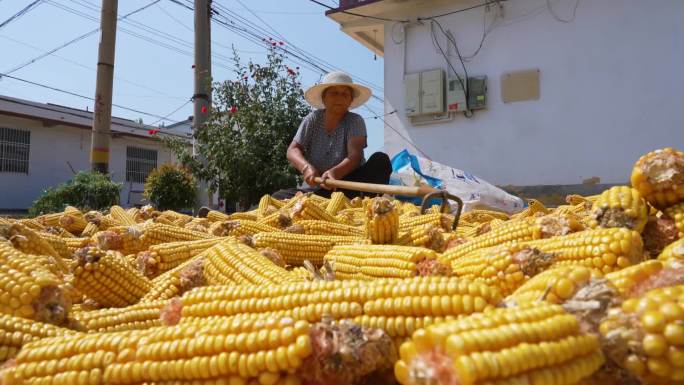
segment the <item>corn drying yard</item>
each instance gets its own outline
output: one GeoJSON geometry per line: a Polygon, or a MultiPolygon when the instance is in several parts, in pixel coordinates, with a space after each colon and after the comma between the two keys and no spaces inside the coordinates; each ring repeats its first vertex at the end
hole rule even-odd
{"type": "Polygon", "coordinates": [[[75,208],[27,219],[0,218],[0,384],[284,384],[522,385],[617,384],[684,384],[684,217],[684,153],[668,148],[645,154],[634,163],[630,186],[615,186],[596,196],[569,195],[566,204],[551,209],[532,199],[524,210],[512,215],[486,210],[470,210],[457,217],[434,206],[421,214],[420,207],[386,197],[348,199],[338,191],[329,199],[304,194],[283,202],[264,195],[256,210],[228,215],[211,210],[205,219],[149,207],[82,212],[75,208]]]}

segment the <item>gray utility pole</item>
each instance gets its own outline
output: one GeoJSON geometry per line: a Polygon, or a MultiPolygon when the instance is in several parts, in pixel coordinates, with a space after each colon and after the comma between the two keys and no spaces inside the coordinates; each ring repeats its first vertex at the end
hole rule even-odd
{"type": "Polygon", "coordinates": [[[108,174],[110,131],[111,122],[114,64],[118,0],[102,0],[101,19],[101,36],[99,45],[97,70],[96,87],[93,118],[90,162],[91,161],[91,170],[108,174]]]}
{"type": "MultiPolygon", "coordinates": [[[[203,128],[208,119],[211,108],[211,62],[210,9],[211,0],[194,0],[195,55],[194,70],[194,93],[193,98],[194,106],[193,129],[196,133],[203,128]]],[[[212,200],[208,192],[206,183],[200,182],[198,193],[198,203],[203,206],[209,206],[212,200]]],[[[193,139],[193,155],[197,155],[198,151],[196,147],[196,143],[193,139]]],[[[205,158],[200,160],[205,163],[205,158]]]]}

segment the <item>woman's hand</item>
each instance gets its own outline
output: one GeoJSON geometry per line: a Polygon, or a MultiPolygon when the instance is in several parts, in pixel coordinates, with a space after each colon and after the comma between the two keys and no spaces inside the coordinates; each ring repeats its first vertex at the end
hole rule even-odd
{"type": "Polygon", "coordinates": [[[310,186],[314,186],[317,184],[316,183],[314,179],[315,178],[321,175],[320,174],[318,170],[314,167],[309,164],[306,165],[303,171],[303,176],[306,183],[310,186]]]}
{"type": "Polygon", "coordinates": [[[321,183],[321,187],[322,187],[329,190],[333,190],[335,188],[326,185],[325,182],[328,179],[336,180],[338,178],[334,169],[330,169],[322,174],[321,179],[324,181],[321,183]]]}

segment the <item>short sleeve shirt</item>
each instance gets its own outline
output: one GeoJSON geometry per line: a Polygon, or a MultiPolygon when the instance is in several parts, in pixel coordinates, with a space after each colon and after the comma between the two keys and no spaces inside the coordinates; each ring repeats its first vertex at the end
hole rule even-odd
{"type": "MultiPolygon", "coordinates": [[[[365,122],[361,116],[352,112],[347,112],[340,122],[337,128],[329,134],[325,129],[325,110],[321,109],[312,112],[303,119],[293,140],[300,144],[304,149],[304,156],[318,171],[322,173],[330,169],[340,163],[347,155],[347,144],[350,138],[360,136],[367,136],[365,122]]],[[[363,156],[360,165],[365,163],[363,156]]]]}

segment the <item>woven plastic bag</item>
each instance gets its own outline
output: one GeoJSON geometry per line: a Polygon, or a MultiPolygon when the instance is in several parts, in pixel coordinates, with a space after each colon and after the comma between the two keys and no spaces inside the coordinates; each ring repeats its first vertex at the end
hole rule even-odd
{"type": "MultiPolygon", "coordinates": [[[[522,199],[503,190],[466,171],[456,169],[412,154],[405,149],[392,157],[392,174],[390,178],[390,185],[415,186],[428,185],[438,189],[444,189],[462,199],[464,204],[464,212],[476,209],[492,209],[512,213],[522,210],[525,204],[522,199]]],[[[422,199],[413,197],[397,197],[398,199],[420,204],[422,199]]],[[[429,204],[439,204],[440,200],[435,200],[429,204]]],[[[456,206],[451,201],[454,211],[456,206]]]]}

